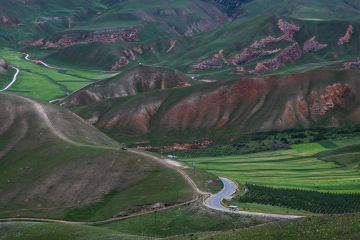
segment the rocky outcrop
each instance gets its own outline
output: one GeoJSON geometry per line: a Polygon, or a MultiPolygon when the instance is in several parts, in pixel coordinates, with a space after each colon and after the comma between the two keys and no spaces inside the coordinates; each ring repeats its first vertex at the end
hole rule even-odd
{"type": "Polygon", "coordinates": [[[12,23],[11,19],[10,18],[6,16],[2,16],[0,20],[1,24],[4,25],[11,25],[12,23]]]}
{"type": "Polygon", "coordinates": [[[136,56],[134,52],[130,49],[124,49],[123,52],[125,56],[129,59],[133,61],[136,60],[136,56]]]}
{"type": "Polygon", "coordinates": [[[115,62],[111,68],[111,71],[115,72],[116,71],[117,71],[126,66],[130,64],[128,63],[130,63],[128,59],[124,57],[121,58],[117,61],[115,62]]]}
{"type": "Polygon", "coordinates": [[[293,42],[294,40],[294,34],[299,31],[300,31],[301,27],[295,24],[291,23],[290,23],[282,19],[278,19],[278,26],[279,28],[283,33],[284,34],[278,37],[268,36],[262,39],[256,41],[252,44],[251,45],[252,48],[263,48],[272,43],[276,43],[284,40],[287,41],[293,42]]]}
{"type": "Polygon", "coordinates": [[[271,55],[280,51],[281,51],[281,49],[267,50],[250,48],[246,48],[244,51],[239,54],[234,55],[229,57],[228,61],[232,64],[235,65],[241,65],[249,62],[263,57],[269,55],[271,55]]]}
{"type": "Polygon", "coordinates": [[[108,43],[120,41],[130,42],[134,42],[139,41],[139,35],[137,30],[129,29],[117,29],[119,30],[102,31],[85,34],[77,33],[67,34],[63,36],[59,39],[55,41],[51,40],[46,41],[41,47],[44,49],[49,49],[67,47],[80,44],[85,44],[99,42],[103,42],[108,43]]]}
{"type": "Polygon", "coordinates": [[[252,44],[251,45],[252,48],[263,48],[267,46],[267,45],[272,43],[276,43],[282,40],[280,39],[282,38],[277,38],[272,36],[268,36],[262,39],[258,40],[257,40],[252,44]]]}
{"type": "Polygon", "coordinates": [[[309,52],[316,52],[329,46],[327,45],[329,44],[322,44],[317,41],[316,36],[314,36],[305,42],[303,48],[304,52],[308,53],[309,52]]]}
{"type": "Polygon", "coordinates": [[[265,72],[267,71],[279,69],[281,67],[289,63],[291,63],[298,59],[302,56],[302,48],[301,50],[299,43],[295,43],[290,46],[282,51],[279,55],[272,59],[271,60],[259,63],[257,65],[253,71],[250,71],[250,73],[260,74],[265,72]]]}
{"type": "Polygon", "coordinates": [[[156,67],[144,66],[138,66],[127,71],[115,77],[92,84],[76,92],[59,103],[67,107],[72,107],[84,105],[91,103],[100,101],[104,99],[108,99],[134,95],[141,92],[145,92],[162,89],[191,86],[191,79],[179,72],[175,70],[156,67]]]}
{"type": "Polygon", "coordinates": [[[324,91],[319,93],[318,91],[312,91],[310,95],[310,113],[313,118],[325,116],[328,113],[332,111],[337,108],[342,109],[346,108],[347,105],[349,105],[349,101],[352,100],[352,95],[355,94],[351,89],[349,85],[345,84],[341,84],[337,83],[338,84],[333,84],[326,87],[324,91]]]}
{"type": "Polygon", "coordinates": [[[212,142],[213,141],[206,140],[204,141],[195,141],[191,143],[181,143],[183,144],[178,143],[173,145],[165,146],[149,146],[151,145],[143,146],[137,146],[138,151],[139,150],[146,151],[155,151],[153,150],[160,151],[164,151],[168,152],[173,151],[180,151],[192,149],[198,149],[207,148],[212,142]]]}
{"type": "MultiPolygon", "coordinates": [[[[273,43],[279,42],[284,40],[287,41],[294,42],[293,38],[295,33],[300,30],[300,26],[286,21],[282,19],[278,19],[278,26],[283,33],[284,34],[279,37],[268,36],[262,39],[258,40],[251,44],[250,48],[245,48],[241,53],[230,55],[227,59],[224,55],[224,49],[222,49],[218,52],[214,54],[212,58],[202,61],[196,64],[191,65],[190,67],[195,70],[218,69],[222,68],[223,64],[242,65],[247,63],[281,51],[281,48],[273,49],[264,49],[268,44],[273,43]]],[[[292,61],[297,59],[301,55],[301,51],[296,43],[288,48],[284,49],[282,53],[277,57],[269,62],[259,63],[253,71],[249,72],[258,74],[272,69],[276,69],[285,64],[292,61]]],[[[319,44],[315,47],[323,47],[323,45],[319,44]]]]}
{"type": "Polygon", "coordinates": [[[346,31],[345,35],[339,38],[338,45],[343,45],[348,44],[351,40],[354,33],[354,29],[353,25],[349,25],[346,31]]]}
{"type": "Polygon", "coordinates": [[[343,68],[348,70],[351,69],[356,69],[354,68],[360,69],[360,60],[356,60],[352,61],[346,62],[343,64],[343,68]]]}
{"type": "Polygon", "coordinates": [[[200,62],[196,64],[191,65],[190,67],[195,70],[199,70],[214,69],[221,69],[223,66],[222,61],[220,59],[216,58],[211,58],[200,62]]]}
{"type": "Polygon", "coordinates": [[[278,22],[278,26],[283,33],[282,37],[281,35],[282,40],[293,41],[294,35],[297,32],[301,29],[299,25],[292,23],[290,23],[282,19],[279,19],[278,22]]]}
{"type": "Polygon", "coordinates": [[[224,49],[219,50],[216,54],[215,52],[213,55],[213,57],[217,59],[222,60],[224,64],[228,65],[229,63],[227,59],[225,58],[224,49]]]}

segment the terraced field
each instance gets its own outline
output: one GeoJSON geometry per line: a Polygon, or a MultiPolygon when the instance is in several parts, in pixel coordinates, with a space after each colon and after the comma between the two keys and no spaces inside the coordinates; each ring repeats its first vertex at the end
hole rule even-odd
{"type": "MultiPolygon", "coordinates": [[[[11,64],[17,67],[21,70],[17,81],[8,91],[24,96],[35,97],[42,100],[50,100],[63,97],[93,82],[112,76],[114,73],[109,72],[85,70],[81,69],[54,69],[43,66],[24,59],[24,54],[7,49],[0,49],[0,56],[5,59],[11,64]]],[[[6,78],[5,81],[10,81],[10,78],[6,78]]]]}
{"type": "MultiPolygon", "coordinates": [[[[337,192],[341,193],[360,192],[360,170],[349,166],[341,165],[335,162],[327,162],[319,160],[314,156],[317,153],[327,150],[324,146],[318,143],[310,143],[306,144],[293,145],[291,149],[287,150],[270,151],[244,155],[218,157],[185,158],[181,160],[189,164],[209,171],[219,176],[224,176],[233,179],[242,184],[248,183],[265,186],[298,189],[313,190],[327,192],[337,192]]],[[[355,143],[358,139],[344,140],[340,142],[334,142],[335,145],[348,145],[350,142],[355,143]]]]}

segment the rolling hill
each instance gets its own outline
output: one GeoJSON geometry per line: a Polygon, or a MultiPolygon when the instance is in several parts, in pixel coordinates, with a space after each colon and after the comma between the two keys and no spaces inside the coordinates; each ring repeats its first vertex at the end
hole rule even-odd
{"type": "Polygon", "coordinates": [[[152,92],[122,98],[106,100],[72,109],[85,119],[92,122],[97,127],[114,138],[124,140],[128,138],[160,140],[155,137],[160,133],[164,142],[176,141],[176,138],[190,141],[194,139],[227,139],[247,133],[277,130],[278,131],[295,128],[324,127],[334,127],[354,124],[359,121],[359,100],[356,93],[359,86],[358,78],[359,70],[315,70],[304,73],[264,77],[260,77],[197,85],[191,87],[152,92]]]}
{"type": "Polygon", "coordinates": [[[139,65],[114,77],[91,84],[76,92],[70,96],[59,102],[61,106],[72,107],[85,105],[103,100],[129,96],[144,92],[180,87],[190,86],[193,81],[185,75],[175,70],[139,65]]]}
{"type": "Polygon", "coordinates": [[[0,164],[1,168],[0,187],[0,217],[38,217],[79,220],[99,220],[120,214],[124,215],[141,210],[155,203],[171,204],[191,199],[193,193],[183,178],[173,170],[146,156],[128,151],[121,150],[121,145],[87,124],[83,120],[66,110],[30,99],[6,94],[0,94],[1,104],[0,127],[0,164]],[[169,179],[162,184],[157,183],[164,177],[169,179]],[[143,193],[148,198],[141,198],[143,193]]]}

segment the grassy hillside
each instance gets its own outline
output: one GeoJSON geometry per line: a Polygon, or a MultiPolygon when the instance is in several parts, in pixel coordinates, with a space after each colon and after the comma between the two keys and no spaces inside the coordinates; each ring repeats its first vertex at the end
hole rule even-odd
{"type": "MultiPolygon", "coordinates": [[[[173,236],[164,238],[170,240],[211,239],[218,240],[245,239],[271,239],[275,240],[280,239],[299,240],[303,239],[316,240],[321,239],[326,240],[331,238],[342,240],[353,240],[357,239],[360,231],[359,224],[360,219],[359,214],[350,214],[346,215],[341,215],[314,217],[300,220],[278,222],[256,226],[221,232],[214,232],[179,234],[178,236],[173,236]]],[[[145,237],[130,235],[120,233],[116,230],[111,230],[107,228],[73,225],[58,224],[36,223],[0,223],[0,240],[14,240],[27,239],[31,240],[46,239],[50,238],[59,240],[74,239],[106,240],[104,239],[141,239],[159,239],[147,236],[145,237]]],[[[163,219],[160,215],[157,222],[163,225],[163,219]]],[[[155,228],[155,225],[150,225],[152,229],[146,229],[146,233],[155,228]]],[[[142,223],[144,219],[139,220],[142,223]]],[[[155,221],[153,219],[148,222],[155,221]]]]}
{"type": "Polygon", "coordinates": [[[163,238],[178,235],[185,239],[189,236],[200,232],[217,231],[221,231],[235,229],[246,228],[273,221],[269,219],[265,219],[235,215],[222,214],[218,212],[211,212],[199,206],[189,206],[185,207],[177,208],[134,218],[123,221],[111,223],[98,226],[101,227],[118,231],[123,233],[134,234],[163,238]]]}
{"type": "Polygon", "coordinates": [[[0,151],[0,164],[1,168],[0,185],[0,217],[38,217],[79,220],[99,220],[116,215],[127,215],[145,208],[156,203],[171,204],[185,201],[192,198],[192,192],[183,178],[170,169],[166,169],[158,163],[140,155],[121,150],[120,145],[66,110],[47,104],[6,94],[1,94],[0,137],[0,143],[3,147],[0,151]],[[160,181],[166,177],[167,181],[160,181]]]}
{"type": "Polygon", "coordinates": [[[320,239],[323,240],[331,239],[348,240],[353,240],[358,239],[360,230],[359,225],[360,218],[358,213],[354,215],[340,215],[316,217],[288,222],[284,221],[284,222],[269,224],[264,225],[236,231],[229,231],[221,233],[211,233],[185,238],[170,238],[173,239],[191,239],[195,237],[198,239],[230,240],[240,239],[259,240],[264,239],[275,240],[280,239],[299,240],[303,239],[316,240],[320,239]]]}
{"type": "Polygon", "coordinates": [[[22,239],[33,240],[46,240],[50,239],[59,240],[65,240],[69,239],[78,240],[86,239],[93,240],[106,240],[111,239],[134,240],[149,240],[154,238],[135,236],[124,234],[114,231],[108,229],[79,225],[59,224],[37,223],[33,223],[22,222],[18,223],[0,223],[0,240],[18,240],[22,239]]]}

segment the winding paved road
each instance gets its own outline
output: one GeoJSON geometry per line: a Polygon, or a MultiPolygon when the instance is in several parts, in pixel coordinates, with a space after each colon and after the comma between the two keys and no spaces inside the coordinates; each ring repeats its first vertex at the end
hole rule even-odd
{"type": "Polygon", "coordinates": [[[224,206],[222,202],[225,199],[231,199],[232,195],[235,194],[238,189],[238,188],[237,184],[229,179],[222,177],[220,177],[221,181],[222,181],[224,186],[222,190],[218,193],[211,196],[205,200],[204,205],[209,208],[215,210],[223,212],[231,213],[236,214],[247,216],[251,216],[262,217],[282,219],[295,219],[304,217],[304,216],[281,214],[263,213],[246,211],[234,210],[230,209],[224,206]]]}
{"type": "Polygon", "coordinates": [[[16,70],[16,72],[13,77],[12,81],[3,89],[0,90],[0,92],[6,91],[7,90],[15,83],[20,72],[21,71],[17,68],[13,66],[11,67],[16,70]]]}

